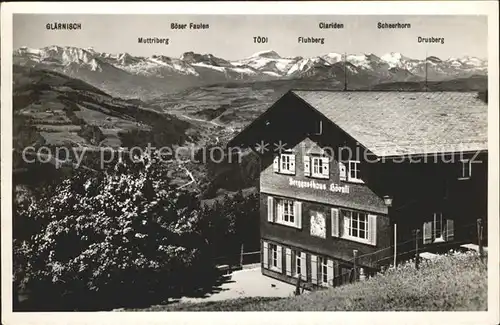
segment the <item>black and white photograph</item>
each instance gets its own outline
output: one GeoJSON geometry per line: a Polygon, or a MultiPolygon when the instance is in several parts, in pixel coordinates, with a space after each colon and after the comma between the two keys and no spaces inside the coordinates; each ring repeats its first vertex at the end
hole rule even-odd
{"type": "MultiPolygon", "coordinates": [[[[108,4],[100,13],[80,2],[64,10],[39,11],[2,6],[2,311],[5,324],[22,324],[15,315],[26,315],[36,324],[38,313],[49,313],[57,320],[59,312],[101,312],[118,317],[139,312],[317,312],[477,312],[477,324],[498,324],[498,37],[498,3],[479,1],[476,10],[467,2],[450,2],[450,11],[422,14],[412,11],[345,14],[332,3],[321,10],[321,3],[288,3],[296,12],[260,9],[227,13],[238,3],[214,3],[214,12],[187,11],[173,12],[168,3],[144,5],[152,12],[142,13],[139,3],[108,4]]],[[[450,319],[429,317],[427,323],[475,322],[473,317],[450,319]]],[[[139,323],[158,313],[140,313],[139,323]]],[[[403,3],[379,3],[381,10],[403,3]]],[[[232,323],[251,322],[240,314],[232,323]]],[[[81,316],[63,316],[66,324],[81,316]]],[[[359,8],[375,5],[358,2],[359,8]]],[[[363,321],[372,324],[370,314],[363,321]]],[[[284,323],[286,315],[275,318],[284,323]]]]}

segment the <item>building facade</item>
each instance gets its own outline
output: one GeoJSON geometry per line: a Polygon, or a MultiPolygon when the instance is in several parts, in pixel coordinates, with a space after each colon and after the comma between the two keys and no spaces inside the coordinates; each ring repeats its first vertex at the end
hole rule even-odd
{"type": "Polygon", "coordinates": [[[369,276],[382,267],[413,255],[417,244],[423,250],[450,249],[464,243],[474,242],[477,232],[476,219],[487,220],[487,105],[473,93],[290,91],[233,139],[228,146],[251,147],[261,157],[260,198],[261,261],[263,274],[294,284],[299,277],[306,288],[336,286],[352,280],[354,276],[369,276]],[[353,273],[354,261],[359,268],[353,273]]]}

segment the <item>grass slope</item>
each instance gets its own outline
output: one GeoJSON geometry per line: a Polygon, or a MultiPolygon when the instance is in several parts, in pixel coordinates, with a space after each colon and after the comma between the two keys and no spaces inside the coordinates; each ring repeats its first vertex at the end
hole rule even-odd
{"type": "Polygon", "coordinates": [[[52,71],[33,69],[14,65],[13,88],[14,123],[23,118],[24,126],[17,129],[22,132],[27,123],[39,132],[48,144],[57,145],[74,145],[89,146],[101,143],[114,147],[122,145],[125,139],[127,146],[141,145],[142,138],[157,136],[163,137],[165,145],[182,143],[185,139],[189,141],[188,130],[191,126],[190,122],[180,120],[171,115],[155,111],[143,106],[141,102],[124,100],[112,97],[100,90],[80,80],[70,78],[64,75],[52,71]],[[124,138],[129,132],[135,132],[130,138],[136,142],[124,138]],[[94,126],[93,130],[87,126],[94,126]]]}
{"type": "Polygon", "coordinates": [[[415,269],[411,261],[396,269],[390,269],[385,272],[367,280],[344,286],[310,293],[295,297],[268,300],[262,297],[238,299],[233,300],[198,304],[194,303],[178,303],[170,305],[152,307],[145,310],[196,311],[206,311],[210,310],[225,311],[483,311],[487,310],[487,266],[480,262],[476,253],[469,252],[443,255],[432,261],[423,261],[419,270],[415,269]]]}

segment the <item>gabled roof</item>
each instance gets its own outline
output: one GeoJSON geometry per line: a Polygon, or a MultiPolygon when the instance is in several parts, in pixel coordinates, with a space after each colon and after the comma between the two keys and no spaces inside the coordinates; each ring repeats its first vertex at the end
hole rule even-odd
{"type": "Polygon", "coordinates": [[[379,157],[437,153],[448,153],[478,151],[487,151],[487,126],[488,114],[487,104],[479,98],[477,92],[404,92],[386,91],[382,92],[372,91],[307,91],[292,90],[291,92],[322,114],[366,148],[379,157]]]}

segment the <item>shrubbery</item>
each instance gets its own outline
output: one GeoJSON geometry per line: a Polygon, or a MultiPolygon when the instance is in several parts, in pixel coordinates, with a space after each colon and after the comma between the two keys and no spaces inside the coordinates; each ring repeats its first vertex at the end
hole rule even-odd
{"type": "Polygon", "coordinates": [[[204,217],[201,221],[207,223],[203,228],[207,230],[205,234],[211,244],[212,255],[217,258],[219,263],[238,263],[241,245],[244,244],[245,251],[254,251],[260,249],[259,218],[259,197],[258,193],[253,193],[245,197],[240,190],[234,196],[226,195],[220,199],[216,199],[214,203],[210,205],[205,205],[202,210],[204,217]]]}
{"type": "Polygon", "coordinates": [[[202,279],[210,270],[208,244],[202,232],[200,207],[196,195],[171,186],[164,170],[154,162],[146,160],[131,166],[117,165],[115,170],[111,170],[101,175],[91,175],[81,172],[59,185],[53,195],[48,195],[38,200],[20,202],[17,206],[17,218],[30,220],[24,223],[31,226],[16,230],[23,233],[15,234],[15,281],[23,288],[30,289],[39,301],[52,302],[60,307],[63,302],[67,308],[81,307],[92,301],[98,305],[107,301],[122,305],[136,303],[137,299],[147,301],[149,296],[159,293],[171,293],[182,289],[188,283],[197,286],[196,279],[202,279]],[[30,234],[25,233],[27,229],[31,230],[30,234]]]}
{"type": "Polygon", "coordinates": [[[257,229],[253,235],[258,243],[258,195],[245,198],[240,192],[234,197],[228,197],[212,206],[201,206],[197,193],[181,189],[171,184],[165,167],[153,159],[146,157],[140,162],[122,162],[102,173],[79,170],[56,186],[55,190],[46,192],[36,197],[24,195],[22,199],[15,202],[14,253],[14,281],[17,288],[30,291],[31,308],[38,310],[104,309],[127,306],[138,306],[161,302],[167,298],[210,288],[215,283],[217,274],[214,270],[214,257],[231,252],[239,252],[240,245],[251,226],[257,229]]]}

